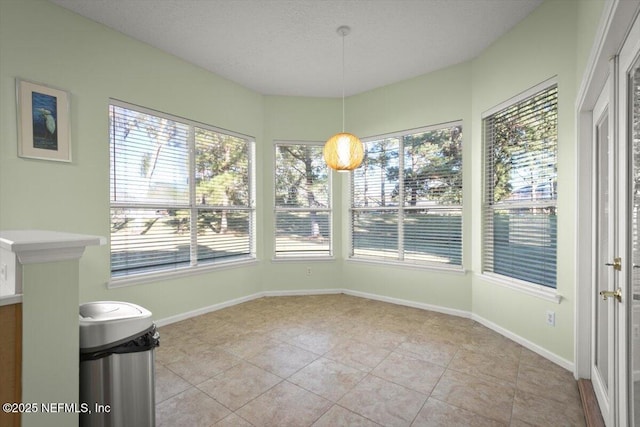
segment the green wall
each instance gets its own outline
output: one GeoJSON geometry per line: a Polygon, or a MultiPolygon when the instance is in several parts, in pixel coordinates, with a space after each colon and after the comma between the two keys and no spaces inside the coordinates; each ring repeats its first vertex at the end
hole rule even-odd
{"type": "MultiPolygon", "coordinates": [[[[511,31],[483,52],[473,63],[472,133],[474,141],[481,142],[481,117],[483,112],[539,83],[556,76],[558,85],[558,237],[557,290],[563,300],[558,304],[497,285],[478,275],[481,270],[481,216],[476,214],[471,218],[473,231],[472,268],[475,273],[473,279],[473,313],[569,361],[574,360],[574,328],[576,237],[575,231],[576,211],[575,191],[576,187],[575,159],[576,155],[575,102],[577,90],[578,33],[577,2],[565,1],[547,1],[511,31]],[[546,324],[547,309],[556,313],[556,326],[552,327],[546,324]]],[[[471,203],[475,212],[480,212],[482,207],[482,180],[478,179],[473,182],[471,203]]],[[[480,171],[482,166],[482,146],[474,143],[471,157],[474,170],[480,171]]],[[[582,68],[587,62],[581,57],[582,68]]],[[[583,30],[583,38],[588,31],[583,30]]]]}
{"type": "MultiPolygon", "coordinates": [[[[271,237],[274,233],[274,178],[271,172],[274,164],[274,141],[306,141],[323,142],[337,130],[341,124],[341,100],[321,98],[266,96],[264,100],[264,132],[265,150],[260,159],[265,169],[261,187],[261,201],[265,209],[263,225],[264,238],[261,243],[261,253],[263,277],[263,290],[268,292],[283,291],[291,292],[310,290],[336,289],[342,287],[341,272],[341,247],[334,245],[335,260],[319,261],[273,261],[274,242],[271,237]],[[307,275],[307,268],[311,268],[311,275],[307,275]]],[[[339,190],[340,174],[333,173],[332,191],[339,196],[334,197],[333,204],[337,212],[341,209],[339,190]]],[[[335,215],[333,228],[334,238],[339,241],[341,226],[339,215],[335,215]]]]}
{"type": "MultiPolygon", "coordinates": [[[[463,199],[467,200],[471,195],[472,172],[471,149],[474,144],[471,138],[471,127],[472,63],[466,62],[449,68],[378,89],[349,98],[346,107],[348,115],[346,129],[362,137],[371,136],[459,120],[463,121],[463,199]]],[[[381,266],[362,262],[344,261],[344,286],[357,291],[403,300],[468,312],[472,309],[471,302],[470,273],[442,272],[407,267],[381,266]]],[[[463,208],[463,263],[466,270],[470,267],[471,207],[465,204],[463,208]]],[[[348,180],[344,181],[342,189],[344,195],[349,195],[348,180]]],[[[344,211],[343,222],[348,225],[348,213],[344,211]]],[[[343,245],[348,245],[348,236],[344,236],[343,245]]]]}
{"type": "MultiPolygon", "coordinates": [[[[258,155],[262,152],[263,99],[261,95],[77,15],[46,1],[0,0],[0,190],[0,229],[32,228],[109,236],[109,186],[108,109],[109,97],[243,133],[255,137],[258,155]],[[18,158],[16,139],[15,82],[16,77],[43,83],[71,92],[71,130],[73,163],[67,164],[18,158]]],[[[261,287],[257,266],[122,288],[107,290],[106,284],[109,279],[109,248],[105,247],[87,249],[80,263],[80,301],[99,300],[128,300],[149,308],[157,319],[256,293],[261,287]]],[[[258,162],[258,174],[262,173],[262,165],[258,162]]]]}
{"type": "Polygon", "coordinates": [[[605,3],[605,0],[584,0],[577,2],[576,6],[577,10],[576,15],[577,20],[576,43],[576,84],[578,88],[582,82],[583,76],[587,65],[594,41],[595,34],[601,19],[605,3]]]}
{"type": "Polygon", "coordinates": [[[350,289],[454,309],[469,311],[477,319],[509,333],[556,356],[567,365],[574,360],[575,248],[576,243],[575,226],[575,155],[576,145],[575,122],[575,98],[588,57],[604,2],[599,0],[557,1],[545,2],[524,20],[472,61],[440,71],[352,97],[348,101],[347,108],[354,133],[364,136],[380,134],[458,119],[463,119],[464,135],[464,261],[466,275],[411,270],[406,268],[380,267],[346,261],[344,268],[344,282],[350,289]],[[558,293],[563,296],[559,304],[498,285],[481,276],[482,145],[481,118],[483,112],[552,77],[557,77],[559,89],[559,128],[558,177],[559,196],[558,293]],[[556,327],[551,327],[546,324],[547,309],[556,313],[556,327]]]}
{"type": "Polygon", "coordinates": [[[169,280],[112,289],[105,287],[109,277],[109,247],[88,248],[80,263],[80,301],[106,299],[131,301],[149,308],[158,320],[265,291],[292,292],[341,288],[472,314],[524,339],[569,362],[573,360],[573,310],[575,287],[575,146],[575,98],[604,0],[547,0],[527,18],[472,61],[348,98],[346,129],[363,137],[462,119],[464,130],[464,171],[463,249],[465,274],[347,261],[348,223],[348,181],[345,175],[334,173],[334,222],[335,261],[310,262],[273,262],[273,140],[323,141],[342,127],[339,99],[263,96],[45,1],[35,0],[0,0],[0,229],[36,228],[109,236],[109,164],[107,118],[108,98],[115,98],[256,137],[257,173],[258,262],[250,265],[169,280]],[[553,76],[557,76],[560,91],[559,204],[559,239],[558,288],[564,298],[560,305],[500,287],[480,277],[481,244],[481,112],[553,76]],[[71,92],[73,163],[65,164],[17,158],[16,139],[15,84],[16,77],[48,84],[71,92]],[[547,327],[543,320],[547,309],[556,311],[556,328],[547,327]]]}

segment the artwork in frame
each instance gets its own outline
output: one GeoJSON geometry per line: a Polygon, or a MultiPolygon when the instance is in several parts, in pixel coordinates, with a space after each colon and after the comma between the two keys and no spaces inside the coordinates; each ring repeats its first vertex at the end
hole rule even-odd
{"type": "Polygon", "coordinates": [[[70,115],[70,94],[66,91],[29,81],[16,79],[18,131],[18,153],[19,157],[67,162],[71,162],[70,115]]]}

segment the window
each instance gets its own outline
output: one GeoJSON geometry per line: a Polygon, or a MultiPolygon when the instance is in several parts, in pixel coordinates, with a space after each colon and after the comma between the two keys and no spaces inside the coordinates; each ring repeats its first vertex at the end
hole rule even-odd
{"type": "Polygon", "coordinates": [[[460,268],[462,263],[462,123],[450,123],[444,125],[379,137],[364,141],[365,155],[363,163],[352,175],[351,237],[351,257],[355,259],[365,259],[435,266],[460,268]]]}
{"type": "Polygon", "coordinates": [[[109,111],[111,167],[110,174],[111,235],[111,272],[114,277],[255,258],[254,241],[254,218],[252,172],[253,142],[250,138],[180,118],[112,100],[109,111]]]}
{"type": "Polygon", "coordinates": [[[543,89],[535,88],[515,102],[484,117],[485,161],[485,174],[483,262],[483,271],[496,274],[513,281],[523,281],[551,288],[556,288],[557,216],[557,85],[543,89]]]}
{"type": "Polygon", "coordinates": [[[275,258],[326,256],[332,256],[331,233],[331,186],[329,170],[323,158],[323,143],[275,143],[275,258]]]}

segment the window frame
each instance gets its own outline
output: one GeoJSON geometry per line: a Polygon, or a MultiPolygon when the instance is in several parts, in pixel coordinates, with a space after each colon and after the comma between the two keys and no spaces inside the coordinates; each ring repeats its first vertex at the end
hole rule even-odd
{"type": "Polygon", "coordinates": [[[117,107],[168,120],[188,126],[187,145],[187,156],[188,202],[180,204],[167,202],[120,202],[114,199],[112,191],[113,168],[111,130],[108,135],[110,156],[109,205],[110,212],[114,209],[155,209],[184,210],[189,211],[189,238],[190,246],[188,263],[178,263],[155,267],[142,268],[137,272],[133,271],[114,275],[111,264],[112,245],[111,230],[109,234],[110,277],[107,287],[112,288],[204,273],[210,271],[257,263],[256,248],[257,224],[256,220],[255,141],[254,137],[145,107],[116,99],[110,97],[108,108],[117,107]],[[198,205],[196,190],[196,128],[241,139],[247,143],[248,206],[198,205]],[[198,261],[194,245],[198,246],[198,210],[222,210],[230,211],[242,211],[248,213],[248,253],[224,260],[216,259],[198,261]]]}
{"type": "MultiPolygon", "coordinates": [[[[272,261],[276,262],[301,260],[318,261],[334,260],[334,235],[333,222],[334,218],[333,187],[333,175],[330,168],[327,167],[327,177],[328,181],[327,185],[328,193],[327,201],[330,207],[326,208],[288,207],[278,206],[276,201],[277,161],[277,151],[279,146],[315,146],[323,148],[325,142],[317,141],[274,140],[273,145],[273,192],[272,196],[273,208],[273,238],[272,261]],[[291,255],[282,255],[278,256],[277,237],[277,223],[278,213],[285,212],[327,212],[329,216],[328,225],[329,223],[329,245],[328,254],[315,255],[301,251],[295,253],[291,255]]],[[[324,164],[324,159],[320,152],[320,161],[324,164]]]]}
{"type": "MultiPolygon", "coordinates": [[[[398,266],[413,269],[442,271],[465,274],[464,243],[464,167],[460,167],[461,187],[460,185],[461,200],[460,204],[445,204],[429,207],[428,210],[443,211],[455,210],[460,212],[460,264],[451,264],[428,261],[407,261],[405,257],[399,255],[405,251],[403,230],[404,224],[404,218],[407,211],[424,209],[424,207],[405,205],[405,196],[404,183],[402,178],[404,174],[404,148],[403,137],[460,126],[464,135],[463,119],[426,126],[363,138],[362,143],[395,138],[399,140],[398,147],[398,168],[400,173],[398,178],[400,191],[398,196],[399,202],[396,206],[354,207],[354,172],[349,172],[349,213],[348,217],[349,229],[348,240],[349,244],[348,261],[368,264],[398,266]],[[354,227],[353,214],[357,212],[372,212],[381,211],[396,212],[398,220],[397,225],[398,241],[397,250],[399,254],[398,259],[393,259],[382,257],[363,257],[354,255],[354,227]]],[[[465,141],[461,140],[461,161],[464,166],[464,158],[462,147],[465,141]]]]}
{"type": "MultiPolygon", "coordinates": [[[[489,163],[488,153],[490,143],[487,138],[485,124],[487,119],[504,110],[529,100],[538,94],[556,88],[556,115],[559,115],[560,92],[556,75],[508,99],[485,111],[481,115],[482,143],[482,180],[481,263],[480,277],[494,284],[557,303],[562,299],[557,290],[557,280],[558,254],[557,249],[555,254],[556,272],[556,280],[555,287],[549,286],[486,270],[487,260],[487,246],[492,239],[487,238],[487,214],[501,208],[506,209],[547,207],[552,204],[557,218],[558,205],[557,188],[554,188],[555,199],[547,199],[540,201],[523,200],[505,201],[496,206],[494,202],[490,202],[489,198],[493,193],[493,188],[489,188],[489,170],[493,168],[489,163]]],[[[558,117],[556,124],[555,166],[557,178],[559,137],[560,122],[558,117]]]]}

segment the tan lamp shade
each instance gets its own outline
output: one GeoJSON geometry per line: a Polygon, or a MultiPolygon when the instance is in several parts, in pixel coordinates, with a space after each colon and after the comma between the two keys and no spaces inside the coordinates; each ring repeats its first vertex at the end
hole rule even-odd
{"type": "Polygon", "coordinates": [[[325,144],[323,151],[324,158],[328,166],[335,170],[342,171],[346,171],[355,169],[360,166],[364,157],[364,153],[363,144],[356,135],[342,132],[332,136],[325,144]]]}

